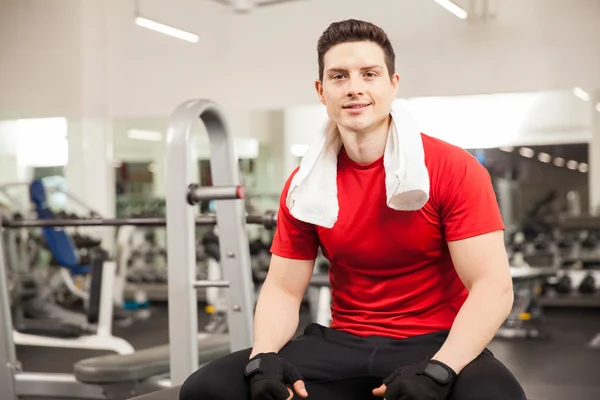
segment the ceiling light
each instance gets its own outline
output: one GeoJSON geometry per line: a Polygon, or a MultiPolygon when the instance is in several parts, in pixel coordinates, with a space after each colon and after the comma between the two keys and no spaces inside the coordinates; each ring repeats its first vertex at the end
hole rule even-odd
{"type": "Polygon", "coordinates": [[[131,139],[137,140],[156,141],[162,141],[162,133],[160,132],[155,131],[133,130],[129,130],[128,133],[128,138],[131,139]]]}
{"type": "Polygon", "coordinates": [[[595,105],[595,109],[599,112],[600,112],[600,102],[599,102],[595,105]]]}
{"type": "Polygon", "coordinates": [[[561,157],[556,157],[554,160],[554,165],[558,167],[563,167],[565,164],[565,159],[561,157]]]}
{"type": "Polygon", "coordinates": [[[199,42],[199,36],[195,34],[188,32],[166,25],[141,17],[136,17],[135,20],[136,25],[167,35],[190,42],[195,43],[199,42]]]}
{"type": "Polygon", "coordinates": [[[519,154],[524,157],[528,158],[532,158],[535,154],[534,150],[533,150],[530,148],[525,147],[521,147],[519,150],[519,154]]]}
{"type": "Polygon", "coordinates": [[[457,17],[461,19],[465,19],[468,17],[468,13],[462,8],[450,0],[434,0],[435,2],[446,9],[457,17]]]}
{"type": "Polygon", "coordinates": [[[589,101],[589,94],[580,87],[575,87],[573,90],[573,94],[577,97],[584,101],[589,101]]]}
{"type": "Polygon", "coordinates": [[[587,163],[580,163],[578,167],[578,170],[583,173],[587,173],[588,171],[588,167],[587,163]]]}
{"type": "Polygon", "coordinates": [[[577,170],[578,164],[577,162],[573,160],[569,160],[566,164],[567,168],[571,169],[572,170],[577,170]]]}
{"type": "Polygon", "coordinates": [[[538,154],[538,159],[539,161],[544,163],[548,163],[552,160],[552,156],[550,154],[542,152],[538,154]]]}
{"type": "Polygon", "coordinates": [[[508,152],[512,152],[514,149],[514,147],[501,147],[499,148],[501,151],[508,152]]]}

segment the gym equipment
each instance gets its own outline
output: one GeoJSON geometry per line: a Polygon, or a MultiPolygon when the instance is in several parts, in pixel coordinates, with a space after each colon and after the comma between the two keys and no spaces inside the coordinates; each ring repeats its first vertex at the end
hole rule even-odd
{"type": "MultiPolygon", "coordinates": [[[[3,246],[0,239],[0,353],[0,383],[3,399],[13,400],[36,397],[95,399],[122,399],[172,386],[171,393],[176,393],[180,384],[202,364],[229,353],[252,345],[252,324],[254,299],[246,223],[260,224],[270,229],[276,225],[276,213],[270,212],[263,215],[246,216],[244,204],[239,198],[243,193],[237,189],[241,183],[231,134],[227,130],[222,111],[213,103],[202,99],[182,103],[174,112],[167,133],[167,191],[167,218],[117,219],[38,220],[2,221],[1,229],[33,227],[102,226],[166,226],[169,261],[168,275],[169,335],[173,339],[168,347],[153,348],[131,354],[106,356],[83,360],[74,365],[74,375],[22,372],[15,354],[6,283],[3,246]],[[194,129],[199,117],[205,125],[209,136],[213,182],[217,187],[236,187],[236,197],[228,197],[210,187],[195,189],[195,198],[207,198],[216,193],[216,215],[194,218],[194,207],[188,205],[184,197],[195,170],[192,154],[195,148],[194,129]],[[230,329],[227,341],[214,335],[198,337],[196,287],[229,287],[227,316],[230,329]],[[196,256],[195,225],[216,225],[222,233],[220,240],[220,261],[224,280],[196,280],[196,256]]],[[[168,394],[157,392],[156,398],[166,399],[168,394]]],[[[100,316],[109,311],[104,308],[100,312],[100,316]]]]}
{"type": "Polygon", "coordinates": [[[580,293],[585,294],[592,294],[596,292],[596,281],[594,275],[591,274],[587,274],[580,284],[578,289],[580,293]]]}
{"type": "Polygon", "coordinates": [[[597,248],[599,241],[597,233],[593,232],[584,231],[584,236],[582,241],[581,239],[581,249],[584,250],[588,251],[592,251],[597,248]]]}
{"type": "Polygon", "coordinates": [[[514,300],[513,307],[508,317],[497,332],[495,337],[502,338],[545,338],[549,337],[549,333],[544,324],[542,308],[538,300],[545,277],[552,276],[557,272],[554,268],[534,267],[511,267],[511,274],[513,282],[514,300]]]}
{"type": "MultiPolygon", "coordinates": [[[[15,345],[103,350],[113,351],[120,354],[130,354],[134,348],[126,341],[111,334],[113,314],[112,309],[112,294],[114,267],[107,258],[98,241],[78,236],[79,244],[87,247],[85,256],[81,258],[77,251],[74,239],[64,230],[46,226],[42,231],[45,243],[59,268],[43,286],[38,284],[38,290],[35,296],[15,310],[13,338],[15,345]],[[55,293],[66,286],[71,294],[81,299],[86,305],[86,314],[69,310],[55,303],[55,293]],[[82,276],[89,276],[89,294],[77,288],[73,279],[82,276]],[[100,302],[106,302],[104,307],[111,307],[100,319],[100,302]]],[[[45,221],[53,221],[56,216],[48,207],[46,188],[41,180],[34,180],[30,186],[30,196],[38,218],[45,221]]]]}
{"type": "Polygon", "coordinates": [[[597,288],[600,281],[600,217],[588,215],[576,215],[562,214],[554,217],[551,237],[554,242],[553,250],[557,271],[555,276],[548,277],[543,287],[543,293],[539,300],[545,307],[600,307],[600,293],[597,288]]]}
{"type": "Polygon", "coordinates": [[[557,282],[554,286],[554,289],[557,293],[562,294],[569,294],[572,288],[572,281],[569,275],[563,275],[563,276],[559,278],[557,282]]]}

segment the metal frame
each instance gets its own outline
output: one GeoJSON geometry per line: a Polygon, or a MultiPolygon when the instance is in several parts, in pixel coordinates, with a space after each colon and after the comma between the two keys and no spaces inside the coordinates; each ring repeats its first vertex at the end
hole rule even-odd
{"type": "MultiPolygon", "coordinates": [[[[186,195],[197,168],[194,155],[196,140],[195,127],[199,119],[204,123],[209,139],[211,157],[210,162],[214,186],[240,186],[238,162],[231,133],[227,129],[222,111],[215,103],[205,100],[191,100],[180,105],[173,114],[168,128],[166,140],[166,182],[167,250],[169,255],[168,286],[171,381],[173,385],[180,385],[198,368],[197,323],[197,293],[194,286],[211,284],[196,282],[196,245],[194,217],[194,208],[186,203],[186,195]]],[[[216,220],[220,235],[221,266],[223,270],[223,280],[229,282],[228,299],[228,321],[231,351],[252,347],[253,335],[254,286],[252,280],[246,223],[245,206],[243,200],[216,200],[216,220]]]]}
{"type": "Polygon", "coordinates": [[[15,373],[20,370],[20,366],[16,358],[16,351],[12,336],[13,332],[9,297],[8,290],[8,280],[6,276],[6,271],[4,245],[4,228],[0,227],[0,393],[2,393],[3,399],[10,400],[17,400],[15,381],[15,373]]]}
{"type": "MultiPolygon", "coordinates": [[[[166,226],[166,219],[158,217],[152,217],[148,218],[124,218],[108,219],[104,218],[72,219],[41,220],[33,219],[14,221],[7,221],[2,224],[7,228],[28,228],[51,227],[92,227],[101,226],[120,227],[125,226],[148,227],[162,227],[166,226]]],[[[274,228],[276,224],[277,214],[273,211],[268,211],[263,214],[246,215],[246,223],[263,225],[268,229],[274,228]]],[[[218,221],[216,217],[212,215],[203,215],[195,218],[195,225],[200,226],[206,226],[217,225],[218,221]]]]}

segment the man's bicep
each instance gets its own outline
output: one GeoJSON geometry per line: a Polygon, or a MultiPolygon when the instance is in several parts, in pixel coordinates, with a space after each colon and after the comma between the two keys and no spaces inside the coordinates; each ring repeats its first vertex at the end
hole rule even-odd
{"type": "Polygon", "coordinates": [[[292,259],[278,256],[274,254],[272,255],[267,277],[265,281],[265,285],[273,285],[283,290],[291,295],[301,301],[310,281],[314,267],[314,259],[310,260],[292,259]]]}
{"type": "Polygon", "coordinates": [[[476,159],[471,159],[458,168],[453,179],[449,181],[444,189],[441,208],[441,215],[445,236],[447,241],[459,240],[499,230],[504,230],[504,225],[489,173],[476,159]]]}
{"type": "Polygon", "coordinates": [[[455,268],[458,275],[467,289],[471,291],[472,287],[479,282],[490,281],[497,285],[501,285],[509,289],[512,284],[509,265],[503,238],[503,231],[494,231],[465,239],[448,242],[449,251],[455,268]]]}

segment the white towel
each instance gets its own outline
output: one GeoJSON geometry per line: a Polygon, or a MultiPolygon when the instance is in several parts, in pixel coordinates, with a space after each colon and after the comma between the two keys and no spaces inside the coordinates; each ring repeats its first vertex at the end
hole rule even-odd
{"type": "MultiPolygon", "coordinates": [[[[338,154],[342,144],[335,123],[327,121],[309,147],[301,162],[300,167],[291,182],[286,198],[287,207],[296,219],[327,228],[332,228],[337,220],[339,207],[337,196],[337,164],[338,154]]],[[[426,204],[429,198],[429,175],[425,165],[423,145],[421,135],[416,123],[408,111],[399,104],[394,104],[391,110],[392,120],[384,153],[384,162],[387,206],[395,210],[404,211],[417,211],[426,204]]]]}

